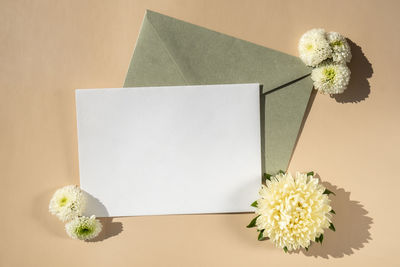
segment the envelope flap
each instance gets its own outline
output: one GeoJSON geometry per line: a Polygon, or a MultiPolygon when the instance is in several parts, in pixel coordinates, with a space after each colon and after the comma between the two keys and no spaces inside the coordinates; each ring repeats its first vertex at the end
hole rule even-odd
{"type": "Polygon", "coordinates": [[[151,11],[147,11],[126,78],[124,87],[174,85],[253,83],[262,84],[265,94],[262,100],[262,142],[263,170],[270,173],[286,169],[290,160],[296,141],[312,88],[312,81],[309,76],[311,70],[304,65],[298,58],[264,47],[241,40],[163,15],[151,11]]]}
{"type": "Polygon", "coordinates": [[[180,69],[169,53],[168,49],[167,49],[147,17],[144,18],[142,25],[140,35],[136,43],[135,51],[140,51],[140,53],[134,53],[132,57],[131,64],[128,71],[125,82],[125,86],[128,84],[134,84],[137,86],[173,85],[178,85],[187,84],[187,83],[180,69]]]}
{"type": "Polygon", "coordinates": [[[148,10],[146,14],[146,18],[152,25],[154,29],[183,75],[188,84],[212,84],[229,83],[234,79],[239,83],[243,83],[260,82],[260,77],[269,82],[263,85],[263,91],[267,92],[292,81],[309,74],[312,71],[302,63],[300,59],[275,50],[264,47],[220,33],[148,10]]]}

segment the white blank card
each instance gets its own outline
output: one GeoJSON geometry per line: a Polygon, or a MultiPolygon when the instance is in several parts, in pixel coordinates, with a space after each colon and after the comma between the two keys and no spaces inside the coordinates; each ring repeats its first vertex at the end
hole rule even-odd
{"type": "Polygon", "coordinates": [[[76,89],[76,102],[78,131],[80,182],[82,189],[88,193],[89,199],[85,214],[103,217],[175,214],[242,212],[251,211],[250,205],[257,197],[257,193],[261,183],[260,99],[259,84],[236,84],[234,85],[210,85],[99,89],[76,89]]]}

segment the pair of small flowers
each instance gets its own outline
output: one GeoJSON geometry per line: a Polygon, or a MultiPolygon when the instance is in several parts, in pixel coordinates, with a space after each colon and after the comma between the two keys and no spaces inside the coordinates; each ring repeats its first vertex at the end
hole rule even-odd
{"type": "Polygon", "coordinates": [[[49,208],[50,213],[57,216],[61,221],[66,222],[65,228],[68,235],[73,239],[88,240],[95,238],[102,231],[102,225],[99,220],[96,219],[94,215],[90,217],[82,216],[84,210],[86,205],[86,197],[80,188],[75,185],[69,185],[57,190],[50,201],[49,208]]]}
{"type": "Polygon", "coordinates": [[[349,83],[351,71],[345,63],[349,63],[352,57],[350,47],[345,37],[336,32],[327,32],[322,29],[312,29],[303,34],[303,35],[300,39],[298,47],[301,60],[308,66],[313,67],[311,77],[314,82],[314,88],[324,94],[339,94],[344,92],[349,83]]]}

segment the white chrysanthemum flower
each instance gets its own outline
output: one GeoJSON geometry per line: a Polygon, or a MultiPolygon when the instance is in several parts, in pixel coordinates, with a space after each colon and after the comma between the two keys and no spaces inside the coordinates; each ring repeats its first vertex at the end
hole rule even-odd
{"type": "Polygon", "coordinates": [[[299,173],[294,177],[289,173],[280,173],[266,181],[266,186],[263,185],[259,192],[260,197],[257,201],[257,205],[256,214],[259,215],[256,220],[256,225],[259,231],[262,231],[263,236],[268,237],[277,246],[289,251],[303,247],[307,249],[311,241],[316,241],[324,233],[324,229],[330,227],[331,217],[330,210],[331,212],[330,200],[327,194],[324,194],[325,188],[319,184],[317,179],[310,175],[299,173]]]}
{"type": "Polygon", "coordinates": [[[86,202],[85,196],[79,187],[75,185],[69,185],[64,187],[57,190],[50,201],[49,206],[49,212],[55,215],[62,221],[67,221],[71,220],[76,217],[81,215],[84,209],[86,202]]]}
{"type": "Polygon", "coordinates": [[[327,35],[328,42],[332,49],[332,58],[334,62],[341,63],[343,64],[350,61],[352,57],[351,50],[349,45],[345,37],[344,37],[340,34],[336,32],[328,32],[327,35]]]}
{"type": "Polygon", "coordinates": [[[311,78],[314,82],[314,87],[322,93],[325,94],[339,94],[344,92],[347,87],[349,83],[351,71],[346,65],[342,64],[337,64],[329,62],[322,64],[316,68],[312,70],[311,78]]]}
{"type": "Polygon", "coordinates": [[[102,225],[100,221],[93,215],[90,217],[81,216],[83,217],[77,217],[71,221],[66,224],[65,227],[67,233],[70,237],[74,239],[85,240],[89,240],[94,238],[98,236],[102,229],[102,225]]]}
{"type": "Polygon", "coordinates": [[[326,33],[324,29],[312,29],[303,34],[299,41],[298,47],[299,53],[301,59],[306,65],[311,66],[316,66],[323,61],[331,57],[332,50],[328,42],[326,37],[326,33]]]}

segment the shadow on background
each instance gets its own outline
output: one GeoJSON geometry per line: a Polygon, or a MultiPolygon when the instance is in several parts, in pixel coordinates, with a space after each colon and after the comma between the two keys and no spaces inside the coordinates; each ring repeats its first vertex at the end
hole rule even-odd
{"type": "Polygon", "coordinates": [[[117,235],[120,234],[123,230],[123,226],[121,222],[113,222],[114,218],[110,217],[102,217],[97,219],[102,223],[103,227],[102,231],[100,233],[96,238],[86,241],[87,242],[99,242],[117,235]]]}
{"type": "MultiPolygon", "coordinates": [[[[364,100],[369,97],[370,91],[370,86],[368,78],[372,77],[373,71],[372,65],[366,57],[363,52],[360,46],[359,46],[352,41],[347,39],[352,51],[352,59],[348,66],[351,71],[351,76],[349,85],[347,89],[341,94],[332,95],[330,96],[340,103],[355,103],[360,102],[364,100]]],[[[297,145],[307,119],[314,101],[316,97],[317,90],[313,89],[311,93],[309,101],[299,130],[290,161],[292,160],[293,154],[297,145]]]]}
{"type": "Polygon", "coordinates": [[[367,216],[368,212],[360,202],[350,199],[350,193],[327,182],[321,183],[328,189],[335,193],[336,195],[330,195],[332,208],[334,209],[336,213],[333,217],[332,221],[336,229],[335,233],[329,229],[325,230],[323,244],[315,243],[313,242],[308,251],[301,250],[305,255],[310,256],[326,258],[332,257],[335,258],[340,258],[345,256],[354,254],[356,250],[362,249],[371,239],[370,229],[373,223],[372,217],[367,216]]]}
{"type": "Polygon", "coordinates": [[[102,202],[98,199],[92,195],[85,191],[83,191],[86,197],[87,202],[86,208],[83,214],[88,217],[97,213],[99,221],[103,224],[103,228],[99,235],[95,238],[86,242],[99,242],[119,234],[123,231],[123,227],[121,222],[113,222],[114,218],[110,217],[108,212],[106,208],[102,202]]]}
{"type": "Polygon", "coordinates": [[[95,215],[99,217],[108,217],[109,215],[108,211],[104,205],[100,200],[89,193],[83,190],[82,190],[84,195],[86,199],[86,206],[84,212],[83,210],[83,215],[89,217],[94,214],[95,215]]]}
{"type": "Polygon", "coordinates": [[[348,38],[347,40],[351,48],[352,56],[351,62],[348,65],[351,71],[351,76],[349,85],[347,89],[341,94],[332,95],[331,97],[336,99],[335,100],[340,103],[355,103],[360,102],[364,100],[369,97],[370,91],[370,86],[368,78],[372,77],[373,71],[372,65],[364,54],[360,46],[359,46],[350,40],[348,38]]]}
{"type": "MultiPolygon", "coordinates": [[[[65,223],[60,221],[57,217],[49,213],[48,208],[49,203],[53,193],[57,190],[56,189],[52,189],[44,192],[36,196],[33,201],[32,210],[32,217],[43,227],[48,231],[57,236],[63,238],[69,238],[65,231],[65,223]]],[[[113,217],[98,217],[103,226],[103,229],[99,236],[87,242],[95,242],[102,241],[109,238],[117,235],[123,231],[123,227],[121,222],[113,222],[113,217]]],[[[96,207],[96,209],[103,210],[103,215],[105,209],[104,205],[94,197],[90,195],[86,193],[87,201],[96,207]]],[[[88,216],[93,215],[84,213],[84,215],[88,216]]]]}

